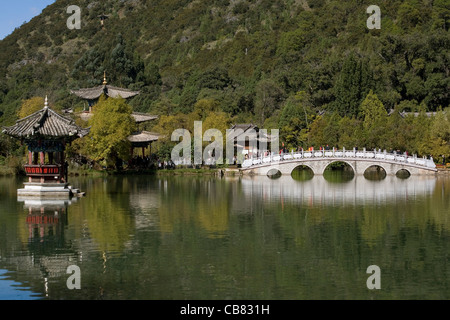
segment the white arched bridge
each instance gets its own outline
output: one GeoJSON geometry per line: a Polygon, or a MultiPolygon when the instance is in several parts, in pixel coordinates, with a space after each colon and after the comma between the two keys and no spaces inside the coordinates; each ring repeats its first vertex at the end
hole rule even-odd
{"type": "Polygon", "coordinates": [[[342,162],[348,164],[353,170],[356,175],[363,175],[370,167],[381,167],[385,171],[387,175],[395,175],[401,170],[405,170],[411,175],[428,175],[437,173],[436,166],[432,158],[428,159],[424,157],[410,156],[406,154],[389,153],[385,151],[378,150],[366,151],[366,149],[359,151],[355,149],[351,150],[334,150],[306,151],[294,152],[277,155],[272,155],[255,158],[247,159],[242,163],[241,170],[244,174],[263,175],[271,175],[279,172],[283,175],[290,175],[294,169],[300,166],[305,166],[310,168],[315,175],[322,175],[329,165],[336,162],[342,162]]]}

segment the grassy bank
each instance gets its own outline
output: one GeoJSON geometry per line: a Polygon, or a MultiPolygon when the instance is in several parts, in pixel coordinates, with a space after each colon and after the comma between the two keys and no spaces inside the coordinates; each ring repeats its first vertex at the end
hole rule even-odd
{"type": "Polygon", "coordinates": [[[12,169],[6,166],[2,165],[0,165],[0,176],[8,176],[15,175],[15,174],[12,169]]]}
{"type": "MultiPolygon", "coordinates": [[[[209,176],[219,175],[217,176],[239,175],[238,170],[228,170],[225,168],[210,168],[206,167],[198,168],[187,168],[165,169],[155,170],[157,169],[125,169],[120,171],[112,170],[98,170],[81,167],[71,167],[69,169],[69,176],[72,177],[76,176],[97,177],[112,175],[134,175],[138,174],[164,176],[198,176],[202,175],[209,176]]],[[[25,175],[25,173],[21,171],[17,171],[17,167],[12,167],[4,164],[0,164],[0,176],[8,176],[25,175]]],[[[450,168],[439,168],[436,174],[439,175],[450,175],[450,168]]],[[[340,168],[334,168],[329,171],[335,170],[340,168]]]]}

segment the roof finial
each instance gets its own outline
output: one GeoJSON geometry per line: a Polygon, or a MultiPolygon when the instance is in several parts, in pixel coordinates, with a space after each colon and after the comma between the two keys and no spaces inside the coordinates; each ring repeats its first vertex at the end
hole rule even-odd
{"type": "Polygon", "coordinates": [[[106,75],[106,71],[104,71],[104,74],[103,85],[106,85],[107,84],[106,75]]]}
{"type": "Polygon", "coordinates": [[[45,98],[44,108],[48,108],[48,99],[47,94],[45,98]]]}

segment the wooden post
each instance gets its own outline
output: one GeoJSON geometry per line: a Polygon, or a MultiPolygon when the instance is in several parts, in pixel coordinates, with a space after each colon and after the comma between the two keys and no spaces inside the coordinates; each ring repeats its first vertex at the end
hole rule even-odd
{"type": "Polygon", "coordinates": [[[67,171],[65,163],[65,158],[64,151],[61,151],[61,157],[60,155],[61,161],[61,170],[59,179],[58,183],[62,182],[64,179],[64,183],[67,183],[68,172],[65,171],[67,171]]]}
{"type": "MultiPolygon", "coordinates": [[[[45,163],[45,153],[43,152],[39,152],[40,164],[40,165],[44,165],[45,163]]],[[[45,183],[45,178],[41,176],[40,181],[40,183],[45,183]]]]}

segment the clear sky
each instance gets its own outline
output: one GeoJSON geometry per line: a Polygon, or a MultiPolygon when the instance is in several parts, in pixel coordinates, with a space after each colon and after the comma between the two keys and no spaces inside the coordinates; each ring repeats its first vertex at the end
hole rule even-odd
{"type": "Polygon", "coordinates": [[[28,22],[34,17],[40,14],[44,8],[51,4],[57,0],[10,0],[12,1],[4,0],[0,0],[0,40],[5,38],[5,37],[13,32],[15,28],[20,27],[24,22],[28,22]]]}

